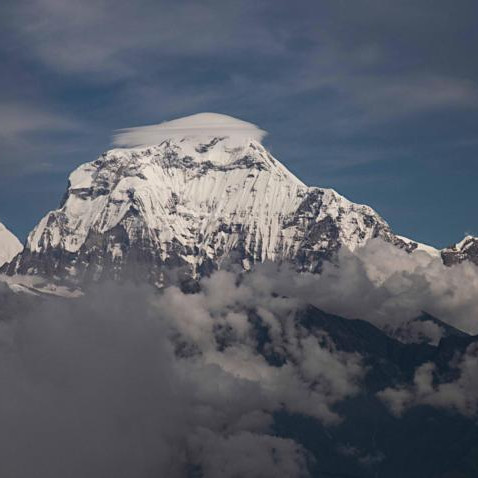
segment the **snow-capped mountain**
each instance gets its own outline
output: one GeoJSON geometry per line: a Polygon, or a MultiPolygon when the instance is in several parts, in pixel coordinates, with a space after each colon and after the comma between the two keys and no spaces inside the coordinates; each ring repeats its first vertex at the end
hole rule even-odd
{"type": "Polygon", "coordinates": [[[468,260],[478,265],[478,237],[467,235],[463,240],[456,244],[448,247],[442,250],[441,253],[443,261],[446,265],[451,265],[459,263],[468,260]]]}
{"type": "Polygon", "coordinates": [[[22,245],[15,235],[10,231],[0,222],[0,266],[10,261],[23,249],[22,245]]]}
{"type": "Polygon", "coordinates": [[[253,125],[224,115],[203,113],[155,126],[121,131],[115,143],[127,147],[108,151],[94,161],[80,166],[70,175],[68,188],[59,209],[49,212],[29,235],[25,249],[5,270],[9,274],[33,274],[79,282],[85,280],[138,274],[157,284],[163,284],[171,270],[178,271],[184,277],[197,277],[219,267],[226,261],[237,262],[246,270],[259,261],[290,261],[300,270],[318,271],[323,261],[331,258],[343,246],[352,251],[374,236],[412,251],[418,244],[395,236],[386,222],[370,207],[352,203],[333,190],[306,186],[267,151],[261,143],[263,132],[253,125]]]}

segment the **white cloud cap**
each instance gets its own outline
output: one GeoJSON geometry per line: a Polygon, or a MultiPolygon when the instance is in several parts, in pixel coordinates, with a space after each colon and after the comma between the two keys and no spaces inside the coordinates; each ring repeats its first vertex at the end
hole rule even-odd
{"type": "Polygon", "coordinates": [[[227,137],[239,141],[250,139],[261,141],[266,133],[254,124],[225,115],[216,113],[200,113],[154,125],[135,127],[117,130],[113,136],[113,145],[121,147],[138,147],[158,144],[167,139],[222,137],[227,137]]]}

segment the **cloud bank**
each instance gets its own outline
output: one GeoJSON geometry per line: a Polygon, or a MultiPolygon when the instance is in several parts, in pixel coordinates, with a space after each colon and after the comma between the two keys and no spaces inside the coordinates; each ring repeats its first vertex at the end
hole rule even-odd
{"type": "Polygon", "coordinates": [[[173,286],[160,295],[147,287],[102,285],[83,298],[66,300],[50,299],[37,303],[17,316],[10,314],[0,322],[0,377],[4,390],[0,398],[0,456],[5,476],[93,477],[114,476],[118,477],[185,476],[194,468],[209,477],[266,476],[306,477],[311,458],[303,447],[292,439],[276,436],[274,432],[274,412],[283,411],[311,416],[328,427],[339,424],[343,418],[335,409],[336,403],[358,393],[365,371],[359,354],[340,352],[325,334],[308,332],[294,319],[298,301],[273,296],[265,290],[255,292],[252,284],[241,284],[233,272],[219,272],[204,282],[201,293],[188,296],[173,286]]]}
{"type": "MultiPolygon", "coordinates": [[[[475,326],[477,267],[467,264],[446,268],[424,253],[409,255],[382,242],[372,241],[355,256],[341,252],[338,267],[328,264],[321,275],[298,274],[287,268],[266,264],[247,274],[221,270],[201,281],[199,293],[186,294],[173,285],[160,293],[145,286],[99,284],[84,297],[76,299],[44,299],[5,309],[7,288],[0,290],[0,380],[4,388],[0,398],[0,458],[5,476],[96,477],[188,476],[192,469],[209,477],[267,476],[307,477],[313,458],[296,439],[276,435],[275,416],[279,412],[304,416],[332,430],[346,421],[341,402],[359,397],[366,389],[365,382],[369,372],[362,355],[340,349],[324,331],[304,326],[296,314],[309,302],[330,311],[366,319],[389,332],[406,325],[418,310],[434,306],[444,320],[472,331],[475,326]]],[[[477,347],[471,346],[453,361],[454,376],[443,377],[431,361],[418,367],[411,382],[386,388],[377,395],[397,417],[418,404],[453,410],[470,418],[478,413],[477,347]]],[[[340,452],[367,466],[378,466],[385,459],[381,452],[346,447],[340,452]]]]}
{"type": "Polygon", "coordinates": [[[344,249],[340,249],[336,263],[325,263],[321,274],[297,274],[291,269],[272,265],[258,266],[250,279],[256,286],[269,288],[279,294],[292,297],[331,313],[350,318],[361,318],[392,334],[401,334],[403,339],[410,339],[425,334],[434,342],[438,341],[442,333],[440,326],[432,322],[418,323],[409,322],[424,311],[459,329],[471,334],[478,334],[478,267],[467,261],[452,267],[444,266],[441,259],[420,251],[410,254],[378,239],[373,239],[352,254],[344,249]]]}

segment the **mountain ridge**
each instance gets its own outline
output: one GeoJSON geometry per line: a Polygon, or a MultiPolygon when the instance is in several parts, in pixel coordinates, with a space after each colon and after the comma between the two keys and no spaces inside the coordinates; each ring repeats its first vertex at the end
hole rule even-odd
{"type": "Polygon", "coordinates": [[[478,237],[467,235],[461,241],[442,250],[441,255],[444,263],[450,266],[467,260],[477,265],[478,265],[478,237]]]}
{"type": "Polygon", "coordinates": [[[352,203],[332,189],[307,186],[267,151],[260,141],[265,133],[252,124],[222,115],[206,113],[147,127],[146,132],[140,128],[125,129],[116,136],[116,143],[135,147],[109,150],[94,161],[82,165],[70,174],[67,190],[59,208],[46,214],[29,235],[23,252],[1,270],[9,274],[39,275],[78,284],[86,280],[129,276],[143,278],[159,286],[166,284],[173,268],[183,279],[196,279],[232,261],[247,271],[256,263],[267,261],[292,263],[298,271],[319,272],[324,261],[332,260],[341,246],[353,251],[372,238],[378,237],[407,251],[424,250],[429,253],[434,249],[393,233],[386,221],[369,206],[352,203]],[[158,144],[136,146],[147,141],[158,144]]]}

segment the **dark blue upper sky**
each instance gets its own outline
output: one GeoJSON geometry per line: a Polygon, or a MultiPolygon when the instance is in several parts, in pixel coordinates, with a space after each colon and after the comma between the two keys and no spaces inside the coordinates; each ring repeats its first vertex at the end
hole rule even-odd
{"type": "Polygon", "coordinates": [[[465,233],[478,234],[478,222],[475,211],[478,168],[478,55],[477,0],[246,0],[135,0],[3,0],[0,9],[0,124],[0,219],[23,239],[44,213],[57,206],[66,187],[66,177],[73,167],[92,160],[109,146],[114,129],[154,123],[202,111],[221,112],[252,122],[269,132],[266,142],[273,154],[309,185],[332,187],[353,201],[370,204],[389,222],[397,233],[441,247],[461,239],[465,233]]]}

